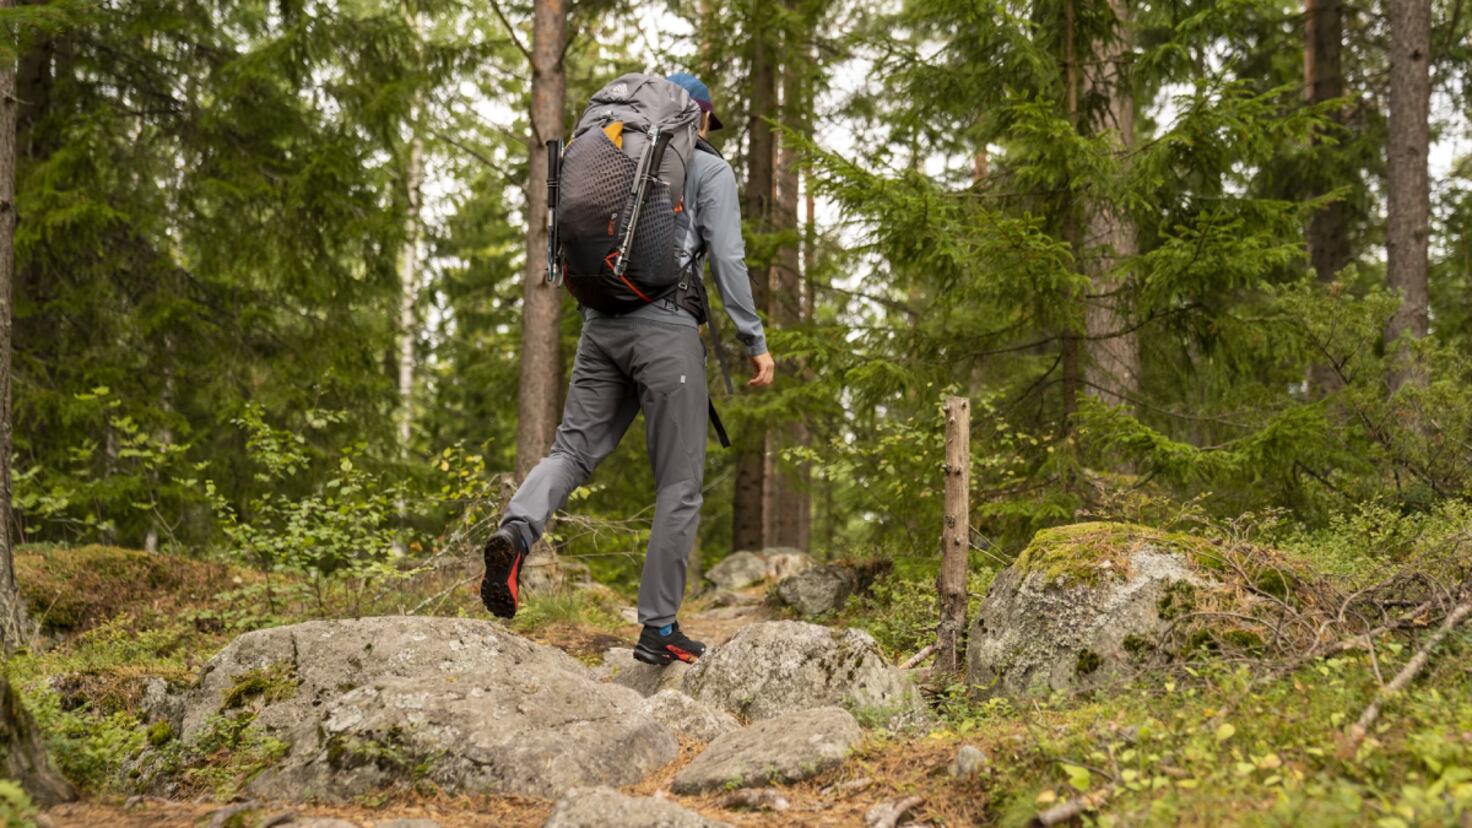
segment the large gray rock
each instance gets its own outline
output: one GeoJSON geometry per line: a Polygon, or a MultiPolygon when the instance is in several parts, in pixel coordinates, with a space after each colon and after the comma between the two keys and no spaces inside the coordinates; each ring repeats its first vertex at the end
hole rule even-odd
{"type": "Polygon", "coordinates": [[[737,551],[729,555],[707,571],[705,577],[720,588],[731,590],[741,589],[761,581],[766,575],[766,562],[760,555],[749,551],[737,551]]]}
{"type": "Polygon", "coordinates": [[[705,703],[697,701],[679,690],[665,689],[645,699],[642,709],[647,716],[666,725],[682,736],[699,741],[709,741],[741,727],[740,723],[730,714],[705,703]]]}
{"type": "Polygon", "coordinates": [[[206,731],[213,717],[253,716],[253,727],[291,746],[284,758],[250,782],[249,791],[264,798],[342,800],[383,787],[425,779],[450,792],[552,796],[577,785],[635,783],[676,757],[679,743],[670,729],[643,714],[640,695],[627,688],[595,681],[587,669],[562,651],[529,642],[485,621],[452,618],[384,617],[344,621],[319,621],[249,633],[236,639],[205,666],[201,679],[185,698],[183,738],[190,741],[206,731]]]}
{"type": "Polygon", "coordinates": [[[736,788],[795,782],[808,778],[840,764],[862,737],[862,732],[853,716],[841,708],[825,707],[789,714],[757,723],[716,739],[699,756],[676,775],[671,786],[675,793],[692,794],[720,788],[736,788]]]}
{"type": "Polygon", "coordinates": [[[784,579],[777,585],[777,597],[804,617],[813,617],[842,608],[848,599],[858,588],[858,577],[852,568],[839,565],[827,565],[802,572],[784,579]]]}
{"type": "Polygon", "coordinates": [[[594,672],[597,677],[634,690],[644,697],[648,697],[666,689],[676,689],[680,687],[685,673],[691,665],[677,660],[662,666],[646,664],[635,659],[631,648],[617,647],[605,651],[603,662],[594,672]]]}
{"type": "Polygon", "coordinates": [[[775,547],[764,550],[762,554],[766,566],[765,579],[776,582],[814,568],[818,565],[816,560],[807,554],[795,548],[787,547],[775,547]]]}
{"type": "Polygon", "coordinates": [[[570,790],[555,806],[542,828],[674,828],[731,828],[729,824],[708,819],[673,802],[652,798],[627,796],[605,787],[570,790]]]}
{"type": "Polygon", "coordinates": [[[1014,564],[997,575],[968,634],[967,681],[986,696],[1035,696],[1091,689],[1133,672],[1132,664],[1147,654],[1173,619],[1191,610],[1198,591],[1214,588],[1211,579],[1191,561],[1207,542],[1126,524],[1088,523],[1040,531],[1014,564]]]}
{"type": "Polygon", "coordinates": [[[694,698],[717,706],[747,720],[761,720],[796,711],[838,704],[875,719],[901,724],[924,717],[924,707],[906,674],[886,663],[873,637],[858,629],[835,629],[799,621],[770,621],[743,626],[727,643],[710,648],[685,676],[683,690],[694,698]]]}

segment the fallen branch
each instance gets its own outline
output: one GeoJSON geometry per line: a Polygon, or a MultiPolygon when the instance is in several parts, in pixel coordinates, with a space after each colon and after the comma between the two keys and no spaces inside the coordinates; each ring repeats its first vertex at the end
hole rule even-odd
{"type": "Polygon", "coordinates": [[[1384,702],[1406,688],[1426,666],[1435,647],[1472,613],[1472,600],[1456,606],[1446,617],[1438,628],[1404,666],[1365,709],[1359,718],[1348,730],[1350,751],[1358,747],[1380,715],[1384,702]]]}
{"type": "Polygon", "coordinates": [[[1037,814],[1028,823],[1029,828],[1045,828],[1067,822],[1080,816],[1089,811],[1097,810],[1112,794],[1113,787],[1097,790],[1063,802],[1037,814]]]}
{"type": "Polygon", "coordinates": [[[924,802],[923,798],[918,796],[912,796],[899,800],[882,803],[871,808],[865,815],[865,822],[866,828],[895,828],[901,818],[910,810],[924,802]]]}
{"type": "Polygon", "coordinates": [[[718,801],[718,807],[731,810],[749,810],[782,812],[789,809],[790,803],[778,790],[771,788],[761,788],[757,789],[741,789],[728,794],[718,801]]]}
{"type": "Polygon", "coordinates": [[[908,670],[912,669],[922,662],[936,651],[936,644],[932,643],[923,648],[900,665],[899,669],[904,670],[908,670]]]}

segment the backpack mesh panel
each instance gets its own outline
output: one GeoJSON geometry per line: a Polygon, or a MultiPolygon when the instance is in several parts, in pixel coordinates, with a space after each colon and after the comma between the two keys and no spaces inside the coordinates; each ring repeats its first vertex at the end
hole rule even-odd
{"type": "Polygon", "coordinates": [[[619,248],[631,204],[629,193],[638,164],[614,144],[601,130],[589,130],[569,145],[562,159],[560,203],[556,216],[568,290],[583,304],[606,313],[626,313],[669,291],[678,278],[676,255],[677,216],[672,209],[669,184],[657,180],[647,195],[625,274],[636,291],[613,275],[611,255],[619,248]]]}
{"type": "Polygon", "coordinates": [[[560,203],[558,213],[558,229],[569,274],[584,276],[597,274],[603,266],[603,260],[618,244],[617,234],[626,197],[634,176],[636,162],[628,157],[599,130],[582,135],[567,148],[562,163],[560,203]]]}
{"type": "Polygon", "coordinates": [[[670,198],[670,186],[662,181],[656,181],[648,194],[635,234],[628,271],[631,279],[642,289],[648,288],[661,293],[676,279],[675,245],[676,218],[670,198]]]}

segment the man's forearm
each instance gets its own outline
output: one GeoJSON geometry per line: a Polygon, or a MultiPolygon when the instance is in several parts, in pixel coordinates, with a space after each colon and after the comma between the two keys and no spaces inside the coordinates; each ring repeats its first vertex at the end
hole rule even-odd
{"type": "Polygon", "coordinates": [[[712,258],[712,272],[726,311],[737,331],[737,338],[742,344],[748,357],[762,354],[768,351],[761,318],[757,315],[749,278],[744,262],[740,260],[733,262],[712,258]]]}

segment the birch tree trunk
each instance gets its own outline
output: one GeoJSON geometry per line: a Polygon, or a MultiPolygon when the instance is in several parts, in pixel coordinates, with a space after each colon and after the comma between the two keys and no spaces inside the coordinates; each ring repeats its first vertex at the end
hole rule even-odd
{"type": "MultiPolygon", "coordinates": [[[[400,462],[407,463],[409,459],[414,419],[413,397],[416,368],[417,321],[415,316],[419,283],[419,248],[421,237],[422,192],[424,176],[424,143],[419,131],[419,120],[422,103],[417,103],[410,126],[412,133],[409,144],[405,176],[406,196],[405,236],[399,257],[400,295],[398,345],[398,392],[399,396],[398,451],[400,462]]],[[[408,505],[401,495],[396,504],[401,527],[408,518],[408,505]]],[[[401,557],[405,552],[403,539],[395,539],[394,552],[401,557]]]]}
{"type": "Polygon", "coordinates": [[[1391,290],[1399,295],[1402,303],[1387,324],[1386,338],[1392,349],[1393,363],[1389,382],[1392,393],[1408,382],[1424,384],[1426,377],[1416,366],[1410,352],[1410,340],[1423,338],[1428,330],[1428,251],[1429,195],[1428,167],[1430,75],[1430,0],[1389,0],[1391,39],[1390,72],[1390,112],[1387,149],[1387,282],[1391,290]]]}
{"type": "Polygon", "coordinates": [[[968,398],[952,396],[945,401],[944,525],[942,535],[942,559],[937,578],[940,614],[938,625],[934,674],[938,676],[959,675],[964,665],[963,635],[966,627],[969,541],[969,451],[970,411],[968,398]]]}
{"type": "Polygon", "coordinates": [[[518,402],[517,449],[515,463],[515,480],[519,483],[549,450],[558,419],[562,374],[560,351],[560,290],[544,281],[546,234],[548,160],[544,147],[546,141],[562,137],[565,90],[563,51],[566,40],[567,0],[536,0],[534,4],[533,36],[530,56],[532,79],[530,115],[532,128],[527,196],[527,224],[522,340],[518,402]]]}

